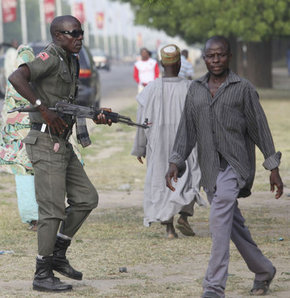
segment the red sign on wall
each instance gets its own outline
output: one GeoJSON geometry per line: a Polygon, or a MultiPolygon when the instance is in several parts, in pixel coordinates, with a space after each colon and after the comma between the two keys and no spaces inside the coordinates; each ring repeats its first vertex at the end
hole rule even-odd
{"type": "Polygon", "coordinates": [[[44,2],[43,4],[44,6],[45,22],[47,23],[51,23],[55,16],[55,0],[43,0],[44,2]]]}
{"type": "Polygon", "coordinates": [[[79,2],[81,3],[74,3],[74,15],[80,22],[81,23],[83,24],[85,21],[85,14],[84,7],[83,3],[79,2]]]}
{"type": "Polygon", "coordinates": [[[98,29],[103,29],[104,25],[104,13],[102,12],[97,12],[96,15],[96,25],[98,29]]]}
{"type": "Polygon", "coordinates": [[[13,22],[16,21],[16,16],[17,0],[2,0],[2,9],[3,23],[13,22]]]}

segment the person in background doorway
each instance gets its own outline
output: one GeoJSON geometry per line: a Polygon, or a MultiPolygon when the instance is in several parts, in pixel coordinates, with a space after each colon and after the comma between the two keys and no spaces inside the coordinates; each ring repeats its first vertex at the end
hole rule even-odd
{"type": "Polygon", "coordinates": [[[178,75],[178,76],[186,79],[191,80],[193,79],[194,71],[193,65],[188,61],[188,51],[189,50],[185,49],[181,51],[181,66],[180,71],[178,75]]]}
{"type": "Polygon", "coordinates": [[[158,64],[156,60],[150,57],[150,52],[147,48],[142,48],[140,51],[141,58],[142,59],[134,63],[134,71],[133,76],[138,85],[138,93],[140,93],[148,83],[154,80],[159,77],[160,70],[158,64]]]}

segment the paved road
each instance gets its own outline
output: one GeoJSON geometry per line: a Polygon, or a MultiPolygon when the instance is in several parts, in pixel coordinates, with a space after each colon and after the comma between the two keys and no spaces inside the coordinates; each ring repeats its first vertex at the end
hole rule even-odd
{"type": "Polygon", "coordinates": [[[134,91],[135,93],[137,90],[137,85],[133,78],[133,64],[116,64],[112,66],[110,71],[102,70],[99,71],[101,80],[102,96],[104,100],[108,97],[119,92],[123,92],[125,90],[130,89],[130,92],[134,91]]]}
{"type": "Polygon", "coordinates": [[[101,86],[102,90],[101,107],[105,107],[112,108],[112,110],[116,112],[120,112],[124,109],[130,106],[136,102],[135,98],[137,93],[137,85],[133,78],[133,64],[120,64],[112,66],[111,71],[101,70],[100,72],[101,86]]]}

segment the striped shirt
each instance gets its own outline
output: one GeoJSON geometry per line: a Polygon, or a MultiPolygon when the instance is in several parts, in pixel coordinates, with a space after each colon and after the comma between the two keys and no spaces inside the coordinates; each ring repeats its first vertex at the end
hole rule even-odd
{"type": "Polygon", "coordinates": [[[263,165],[266,169],[271,170],[279,166],[281,156],[280,152],[275,153],[275,150],[270,130],[263,110],[260,104],[258,94],[250,82],[242,78],[230,71],[228,76],[224,83],[220,86],[214,97],[212,97],[208,86],[209,73],[193,82],[190,87],[187,96],[184,109],[182,114],[173,149],[169,162],[176,164],[179,170],[181,176],[185,168],[185,163],[184,163],[197,141],[198,155],[202,175],[200,184],[208,190],[213,191],[215,187],[217,176],[220,169],[220,156],[222,156],[238,175],[239,188],[247,194],[239,196],[248,196],[253,183],[255,171],[255,145],[257,145],[263,154],[265,159],[263,165]]]}

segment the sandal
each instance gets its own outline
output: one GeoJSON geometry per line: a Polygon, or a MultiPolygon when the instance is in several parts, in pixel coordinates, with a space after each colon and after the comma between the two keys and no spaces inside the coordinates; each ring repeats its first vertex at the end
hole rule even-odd
{"type": "Polygon", "coordinates": [[[36,232],[37,231],[37,227],[38,221],[36,220],[31,220],[33,221],[29,222],[29,225],[28,230],[35,231],[36,232]]]}
{"type": "Polygon", "coordinates": [[[181,218],[179,218],[177,222],[176,227],[183,235],[188,236],[195,236],[195,234],[188,222],[181,218]]]}
{"type": "Polygon", "coordinates": [[[260,296],[266,295],[269,289],[271,283],[275,276],[276,272],[276,268],[274,266],[274,273],[271,279],[263,281],[259,281],[255,280],[254,281],[253,287],[250,292],[251,295],[260,296]]]}

